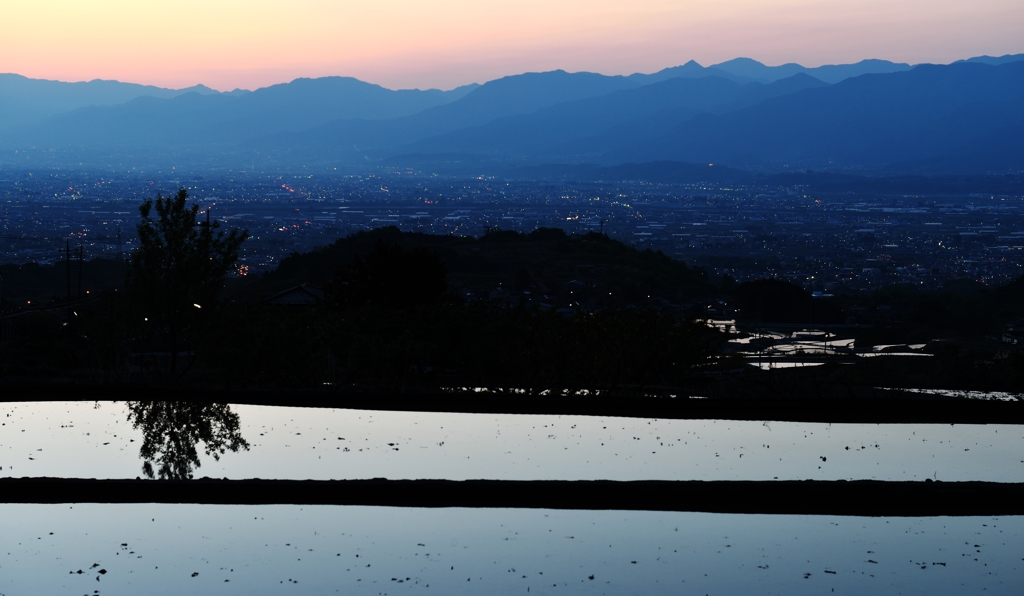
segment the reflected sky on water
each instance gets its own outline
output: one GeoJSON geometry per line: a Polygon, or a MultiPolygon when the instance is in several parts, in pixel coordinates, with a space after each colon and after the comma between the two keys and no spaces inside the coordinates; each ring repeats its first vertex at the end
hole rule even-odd
{"type": "MultiPolygon", "coordinates": [[[[642,419],[572,416],[459,414],[236,406],[230,408],[238,417],[238,432],[250,449],[224,453],[218,462],[198,448],[200,466],[192,470],[195,477],[289,479],[435,478],[460,479],[762,480],[781,479],[978,480],[1002,482],[1024,482],[1024,427],[1013,425],[886,425],[642,419]]],[[[131,425],[125,403],[41,402],[0,404],[0,477],[30,477],[132,478],[144,475],[140,451],[144,433],[131,425]]]]}
{"type": "Polygon", "coordinates": [[[1024,517],[884,518],[648,512],[481,509],[424,509],[318,506],[86,505],[0,505],[0,594],[403,594],[409,593],[552,594],[965,594],[1019,594],[1024,581],[1024,517]]]}

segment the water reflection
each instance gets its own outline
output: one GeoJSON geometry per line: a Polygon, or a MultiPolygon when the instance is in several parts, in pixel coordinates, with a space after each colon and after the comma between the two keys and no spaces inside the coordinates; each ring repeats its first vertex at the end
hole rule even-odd
{"type": "Polygon", "coordinates": [[[1024,517],[937,517],[925,518],[707,514],[703,513],[450,508],[430,509],[318,506],[234,506],[126,504],[0,505],[0,593],[11,594],[215,594],[219,596],[283,593],[290,595],[471,594],[505,596],[624,594],[785,594],[789,596],[851,594],[1020,594],[1024,579],[1020,560],[1024,534],[1024,517]]]}
{"type": "MultiPolygon", "coordinates": [[[[306,480],[390,478],[394,479],[597,480],[851,480],[856,479],[1024,482],[1024,425],[852,424],[611,418],[598,416],[506,415],[372,411],[239,405],[230,406],[239,419],[234,429],[247,439],[251,449],[214,460],[199,453],[204,465],[196,476],[306,480]]],[[[132,428],[126,403],[101,402],[99,410],[87,402],[0,403],[0,477],[68,477],[118,479],[139,476],[139,445],[144,433],[132,428]]],[[[155,472],[160,462],[151,458],[155,472]]]]}
{"type": "Polygon", "coordinates": [[[205,454],[217,460],[228,451],[236,452],[240,449],[249,450],[249,445],[241,435],[239,417],[228,404],[216,403],[212,404],[163,401],[129,401],[128,405],[128,421],[144,435],[139,455],[143,460],[143,471],[147,477],[165,479],[192,479],[194,469],[201,466],[196,445],[202,443],[205,454]]]}

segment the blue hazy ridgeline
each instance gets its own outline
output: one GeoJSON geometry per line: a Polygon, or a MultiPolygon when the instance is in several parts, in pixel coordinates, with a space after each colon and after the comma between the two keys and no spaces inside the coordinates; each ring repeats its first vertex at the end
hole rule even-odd
{"type": "Polygon", "coordinates": [[[617,76],[559,71],[516,75],[448,91],[392,90],[346,77],[301,79],[248,92],[219,93],[201,86],[178,91],[110,81],[63,83],[0,74],[0,163],[36,152],[52,163],[96,163],[129,155],[155,164],[172,157],[179,163],[249,164],[256,154],[283,164],[427,164],[452,161],[526,165],[579,164],[609,165],[664,161],[719,164],[736,168],[764,170],[855,168],[923,173],[942,172],[980,173],[1018,170],[1024,161],[1024,55],[973,58],[948,65],[907,65],[880,60],[807,68],[793,63],[771,67],[743,57],[705,68],[693,61],[655,73],[617,76]]]}

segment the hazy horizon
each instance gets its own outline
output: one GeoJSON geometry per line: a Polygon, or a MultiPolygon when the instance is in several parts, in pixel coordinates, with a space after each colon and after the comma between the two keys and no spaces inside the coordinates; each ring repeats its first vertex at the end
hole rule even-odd
{"type": "MultiPolygon", "coordinates": [[[[337,78],[354,78],[366,83],[380,86],[390,90],[438,90],[447,91],[469,85],[480,85],[492,80],[524,74],[562,70],[572,73],[588,72],[608,76],[627,76],[635,74],[653,74],[665,69],[682,66],[691,61],[688,59],[649,70],[629,72],[612,72],[573,70],[557,67],[542,71],[538,70],[502,73],[490,79],[465,82],[451,87],[390,87],[382,83],[342,73],[330,73],[317,76],[301,76],[270,82],[259,87],[243,88],[218,88],[203,81],[172,87],[137,80],[111,79],[97,77],[72,80],[62,79],[48,79],[44,77],[35,77],[19,72],[0,72],[0,75],[15,75],[37,80],[46,80],[64,83],[84,83],[96,81],[103,81],[145,85],[177,90],[201,86],[225,93],[238,90],[251,91],[276,85],[287,84],[300,79],[337,78]]],[[[815,63],[810,64],[794,61],[771,63],[747,56],[737,56],[715,63],[704,63],[692,60],[707,69],[732,60],[753,60],[761,63],[770,68],[791,64],[796,64],[809,69],[825,66],[831,66],[843,64],[854,64],[869,60],[879,60],[899,63],[899,61],[886,58],[870,57],[856,59],[849,62],[815,63]]],[[[908,64],[915,66],[922,64],[946,64],[979,57],[984,55],[970,55],[956,58],[948,62],[928,61],[908,64]]],[[[1021,54],[1023,51],[988,55],[995,58],[1003,56],[1021,54]]]]}
{"type": "Polygon", "coordinates": [[[878,0],[773,0],[766,2],[731,0],[725,2],[645,0],[628,5],[574,0],[471,3],[460,0],[436,0],[426,3],[403,0],[338,4],[316,0],[238,2],[233,0],[179,2],[174,11],[120,0],[103,0],[86,5],[66,0],[35,2],[16,0],[0,5],[0,18],[15,24],[0,41],[0,70],[35,78],[66,81],[117,80],[177,89],[202,84],[218,90],[253,89],[305,77],[350,76],[392,89],[431,88],[449,89],[512,74],[560,69],[617,74],[655,71],[693,59],[705,66],[745,55],[770,65],[794,62],[810,67],[875,58],[908,63],[946,63],[969,56],[1024,53],[1019,32],[1024,29],[1024,5],[1010,0],[986,0],[970,4],[948,0],[891,3],[878,0]]]}

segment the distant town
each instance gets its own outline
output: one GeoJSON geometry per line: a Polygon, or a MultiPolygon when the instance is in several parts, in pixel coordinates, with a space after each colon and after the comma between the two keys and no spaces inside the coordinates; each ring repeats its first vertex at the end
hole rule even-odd
{"type": "Polygon", "coordinates": [[[995,286],[1024,275],[1024,197],[977,194],[958,196],[897,196],[860,193],[813,193],[802,187],[763,187],[689,184],[673,185],[641,182],[589,183],[518,181],[492,177],[460,178],[387,170],[375,175],[279,175],[249,172],[194,175],[174,172],[70,173],[65,171],[3,172],[0,176],[0,263],[48,263],[65,258],[65,249],[81,250],[85,259],[122,257],[134,246],[139,203],[184,188],[210,217],[228,227],[246,228],[251,236],[239,261],[238,276],[265,273],[290,253],[311,251],[357,231],[393,225],[404,231],[477,237],[497,229],[527,232],[540,227],[560,228],[571,234],[599,232],[638,248],[655,250],[704,269],[714,278],[729,276],[738,282],[764,278],[783,278],[819,295],[865,292],[892,284],[911,284],[926,289],[936,289],[958,279],[995,286]]]}

